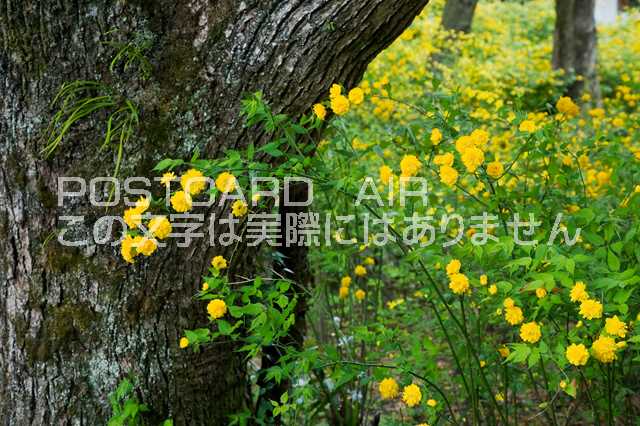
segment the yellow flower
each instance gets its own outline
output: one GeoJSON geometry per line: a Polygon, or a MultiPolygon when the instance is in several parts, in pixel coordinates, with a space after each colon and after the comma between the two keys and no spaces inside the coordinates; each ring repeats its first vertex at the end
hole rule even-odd
{"type": "Polygon", "coordinates": [[[384,165],[380,167],[379,172],[380,179],[383,184],[388,184],[390,180],[391,180],[393,176],[393,172],[391,168],[385,165],[384,165]]]}
{"type": "Polygon", "coordinates": [[[603,307],[601,303],[595,300],[591,299],[587,299],[582,301],[580,307],[580,313],[584,318],[589,320],[593,319],[602,318],[603,307]]]}
{"type": "Polygon", "coordinates": [[[176,191],[170,199],[172,208],[178,212],[184,212],[189,211],[192,207],[192,201],[191,196],[187,193],[183,191],[176,191]]]}
{"type": "Polygon", "coordinates": [[[332,99],[341,95],[342,91],[342,90],[341,86],[337,84],[333,84],[330,89],[329,91],[330,93],[330,98],[332,99]]]}
{"type": "Polygon", "coordinates": [[[536,289],[536,296],[541,299],[545,297],[546,297],[547,293],[546,289],[542,287],[540,287],[536,289]]]}
{"type": "Polygon", "coordinates": [[[533,121],[529,120],[525,120],[519,124],[519,130],[522,132],[527,132],[532,133],[530,132],[535,132],[537,128],[535,123],[533,121]]]}
{"type": "Polygon", "coordinates": [[[456,294],[462,294],[469,289],[469,282],[467,277],[464,274],[457,273],[450,275],[450,279],[449,288],[456,294]]]}
{"type": "Polygon", "coordinates": [[[442,140],[442,134],[438,128],[434,128],[431,132],[430,139],[433,145],[438,145],[442,140]]]}
{"type": "Polygon", "coordinates": [[[441,182],[450,187],[454,186],[458,178],[458,174],[457,170],[447,165],[440,166],[439,174],[441,182]]]}
{"type": "Polygon", "coordinates": [[[461,159],[463,163],[469,172],[472,173],[484,162],[484,154],[482,150],[478,148],[474,147],[470,147],[463,151],[461,155],[461,159]]]}
{"type": "Polygon", "coordinates": [[[218,255],[213,258],[211,262],[211,266],[215,269],[219,271],[228,267],[227,261],[223,256],[219,255],[218,255]]]}
{"type": "Polygon", "coordinates": [[[172,172],[165,172],[160,180],[160,183],[166,187],[167,187],[171,184],[169,183],[176,178],[176,175],[172,172]]]}
{"type": "Polygon", "coordinates": [[[589,358],[589,353],[585,345],[581,344],[572,344],[567,347],[565,355],[568,361],[573,365],[577,366],[581,366],[586,365],[589,358]]]}
{"type": "Polygon", "coordinates": [[[498,179],[504,172],[504,168],[501,162],[497,161],[496,161],[489,163],[487,166],[487,174],[491,177],[495,179],[498,179]]]}
{"type": "Polygon", "coordinates": [[[489,139],[489,134],[486,130],[480,129],[475,129],[470,135],[470,137],[476,147],[481,147],[487,143],[489,139]]]}
{"type": "Polygon", "coordinates": [[[344,287],[349,287],[352,281],[352,279],[349,275],[345,276],[341,279],[341,286],[344,287]]]}
{"type": "Polygon", "coordinates": [[[563,96],[557,101],[556,106],[559,112],[568,116],[571,117],[578,115],[580,111],[579,108],[573,101],[570,97],[565,97],[563,96]]]}
{"type": "Polygon", "coordinates": [[[505,313],[505,318],[508,323],[512,325],[516,325],[521,323],[524,319],[523,314],[521,308],[514,306],[506,308],[505,313]]]}
{"type": "Polygon", "coordinates": [[[494,295],[497,293],[497,286],[494,284],[492,284],[488,289],[489,294],[494,295]]]}
{"type": "Polygon", "coordinates": [[[561,380],[559,383],[559,387],[562,389],[565,389],[567,385],[566,381],[565,380],[561,380]]]}
{"type": "Polygon", "coordinates": [[[423,164],[421,163],[416,156],[412,155],[405,155],[400,163],[401,172],[403,177],[408,177],[415,176],[423,164]]]}
{"type": "Polygon", "coordinates": [[[397,382],[392,378],[384,378],[379,384],[379,391],[382,399],[392,399],[398,396],[399,390],[399,386],[397,382]]]}
{"type": "Polygon", "coordinates": [[[186,337],[182,337],[179,342],[179,346],[182,350],[183,349],[189,346],[189,341],[186,337]]]}
{"type": "Polygon", "coordinates": [[[352,89],[351,89],[348,94],[348,99],[352,104],[357,105],[361,104],[364,100],[364,92],[361,88],[357,87],[352,89]]]}
{"type": "Polygon", "coordinates": [[[474,140],[469,136],[468,135],[464,135],[457,139],[455,143],[455,148],[458,153],[462,155],[466,150],[475,146],[474,140]]]}
{"type": "Polygon", "coordinates": [[[318,119],[323,120],[325,119],[327,111],[323,104],[318,103],[313,106],[313,111],[316,116],[318,119]]]}
{"type": "Polygon", "coordinates": [[[627,327],[626,323],[620,320],[616,315],[611,318],[607,318],[605,321],[605,329],[606,333],[612,336],[616,336],[621,338],[625,338],[627,331],[627,327]]]}
{"type": "Polygon", "coordinates": [[[483,285],[487,285],[488,281],[488,279],[487,275],[483,274],[479,277],[480,284],[483,285]]]}
{"type": "Polygon", "coordinates": [[[366,269],[365,267],[361,265],[357,265],[354,269],[354,271],[355,275],[361,277],[366,275],[367,273],[366,269]]]}
{"type": "Polygon", "coordinates": [[[593,342],[591,349],[592,355],[599,361],[603,363],[610,363],[616,359],[616,346],[615,341],[612,337],[606,336],[600,336],[597,340],[593,342]]]}
{"type": "Polygon", "coordinates": [[[139,241],[134,242],[134,247],[136,247],[137,252],[142,254],[145,256],[150,256],[157,248],[157,240],[145,237],[141,237],[139,241]]]}
{"type": "Polygon", "coordinates": [[[349,110],[350,106],[350,102],[344,95],[339,95],[331,99],[331,108],[336,115],[342,115],[346,114],[349,110]]]}
{"type": "Polygon", "coordinates": [[[342,299],[346,298],[348,296],[349,292],[349,287],[347,287],[342,286],[339,290],[339,297],[342,299]]]}
{"type": "Polygon", "coordinates": [[[421,391],[419,387],[414,384],[410,384],[412,385],[405,386],[403,390],[402,397],[403,401],[407,404],[408,407],[412,407],[418,405],[422,397],[421,391]]]}
{"type": "Polygon", "coordinates": [[[520,336],[523,341],[531,343],[536,343],[541,337],[541,331],[539,325],[534,321],[525,323],[521,326],[520,331],[520,336]]]}
{"type": "Polygon", "coordinates": [[[140,226],[142,222],[143,211],[137,207],[133,207],[125,210],[123,217],[123,219],[129,228],[136,228],[140,226]]]}
{"type": "Polygon", "coordinates": [[[446,266],[446,271],[447,275],[450,275],[454,274],[459,273],[461,266],[461,262],[457,259],[452,259],[446,266]]]}
{"type": "Polygon", "coordinates": [[[207,306],[207,310],[209,314],[213,319],[217,319],[225,315],[227,311],[227,306],[224,300],[218,299],[214,299],[209,302],[207,306]]]}
{"type": "Polygon", "coordinates": [[[371,257],[366,257],[363,263],[370,266],[375,265],[375,260],[371,257]]]}
{"type": "Polygon", "coordinates": [[[219,174],[215,181],[216,188],[221,192],[226,193],[233,191],[236,187],[236,179],[234,175],[228,172],[223,172],[219,174]]]}
{"type": "Polygon", "coordinates": [[[136,201],[135,206],[135,208],[141,212],[139,213],[143,213],[149,208],[151,201],[148,197],[141,197],[136,201]]]}
{"type": "Polygon", "coordinates": [[[510,352],[509,348],[505,346],[503,346],[497,349],[501,357],[506,358],[509,356],[510,352]]]}
{"type": "Polygon", "coordinates": [[[134,238],[127,234],[121,242],[121,255],[126,262],[130,263],[134,263],[134,258],[137,253],[133,246],[134,242],[134,238]]]}
{"type": "Polygon", "coordinates": [[[570,292],[570,297],[572,302],[581,302],[589,298],[586,288],[586,285],[581,281],[577,281],[574,285],[570,292]]]}
{"type": "Polygon", "coordinates": [[[366,292],[361,289],[358,289],[355,293],[355,295],[356,299],[361,300],[362,300],[365,298],[366,294],[366,292]]]}
{"type": "Polygon", "coordinates": [[[504,395],[500,392],[495,395],[495,398],[498,403],[499,402],[503,402],[504,400],[504,395]]]}
{"type": "Polygon", "coordinates": [[[149,221],[148,228],[149,232],[155,237],[161,240],[167,238],[171,234],[172,230],[172,226],[168,219],[164,216],[155,216],[149,221]]]}
{"type": "Polygon", "coordinates": [[[247,214],[248,209],[248,205],[244,202],[241,200],[236,200],[232,205],[232,214],[236,217],[241,217],[247,214]]]}
{"type": "Polygon", "coordinates": [[[427,402],[426,402],[428,406],[432,407],[436,407],[437,405],[437,401],[434,399],[428,399],[427,402]]]}
{"type": "Polygon", "coordinates": [[[439,166],[443,166],[445,165],[450,167],[452,166],[454,161],[454,157],[452,153],[447,153],[443,154],[434,156],[433,160],[434,164],[439,166]]]}
{"type": "Polygon", "coordinates": [[[206,282],[205,281],[202,285],[201,290],[202,291],[204,292],[208,290],[209,288],[209,284],[206,282]]]}
{"type": "Polygon", "coordinates": [[[206,185],[206,180],[203,174],[198,170],[192,168],[182,175],[180,182],[183,190],[191,195],[196,195],[200,193],[205,189],[206,185]]]}
{"type": "Polygon", "coordinates": [[[508,297],[506,298],[505,298],[503,302],[503,306],[506,308],[511,308],[515,306],[515,303],[512,298],[508,297]]]}

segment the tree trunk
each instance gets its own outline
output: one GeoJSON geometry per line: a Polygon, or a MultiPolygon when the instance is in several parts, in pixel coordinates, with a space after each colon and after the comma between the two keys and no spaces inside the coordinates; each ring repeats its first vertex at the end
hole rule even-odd
{"type": "Polygon", "coordinates": [[[453,30],[459,32],[470,33],[473,19],[478,0],[447,0],[444,9],[441,24],[446,30],[453,30]]]}
{"type": "Polygon", "coordinates": [[[586,88],[596,102],[600,102],[600,90],[596,67],[597,45],[597,39],[595,19],[595,0],[556,0],[555,6],[556,14],[552,59],[553,69],[562,69],[570,74],[574,74],[579,77],[569,86],[568,95],[577,100],[586,88]]]}
{"type": "MultiPolygon", "coordinates": [[[[121,215],[123,207],[106,210],[89,207],[88,195],[57,203],[57,178],[63,176],[111,176],[116,153],[99,150],[105,119],[99,113],[75,127],[50,160],[42,159],[42,135],[53,112],[50,104],[63,81],[98,79],[134,101],[141,109],[141,125],[126,149],[122,175],[152,177],[151,167],[163,157],[189,157],[195,149],[210,157],[223,156],[225,150],[263,141],[259,129],[245,128],[238,113],[242,96],[261,89],[276,111],[297,115],[325,96],[334,81],[350,88],[359,81],[368,63],[408,26],[429,0],[295,0],[141,1],[3,0],[0,23],[0,283],[0,421],[4,424],[104,424],[110,413],[106,396],[129,371],[139,378],[140,399],[153,409],[152,423],[171,416],[177,424],[227,424],[229,414],[242,410],[246,400],[245,365],[229,343],[221,342],[194,353],[176,348],[183,330],[206,325],[205,307],[192,300],[213,254],[222,249],[207,246],[208,235],[186,249],[171,244],[131,268],[119,258],[118,247],[96,244],[91,233],[95,219],[105,214],[121,215]],[[122,70],[113,78],[108,68],[114,51],[102,42],[112,37],[128,40],[139,37],[153,41],[149,56],[154,69],[149,80],[140,79],[135,72],[122,70]],[[75,225],[64,235],[90,241],[80,248],[65,247],[47,237],[68,224],[58,218],[62,215],[84,215],[83,225],[75,225]]],[[[252,254],[246,249],[234,272],[253,274],[252,254]]]]}

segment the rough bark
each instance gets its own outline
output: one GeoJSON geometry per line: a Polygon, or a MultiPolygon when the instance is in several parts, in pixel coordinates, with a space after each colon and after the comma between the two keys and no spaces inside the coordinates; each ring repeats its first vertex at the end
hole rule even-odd
{"type": "MultiPolygon", "coordinates": [[[[260,130],[244,128],[238,115],[241,98],[260,89],[276,110],[296,115],[324,96],[334,81],[351,87],[360,79],[368,62],[402,32],[429,0],[301,0],[136,1],[2,0],[0,7],[0,306],[0,420],[4,424],[103,424],[110,412],[105,399],[120,378],[130,371],[140,379],[140,397],[155,413],[154,421],[171,416],[177,424],[227,424],[227,415],[242,409],[246,396],[245,366],[230,344],[221,342],[196,353],[176,349],[181,330],[205,325],[204,308],[191,299],[215,249],[207,246],[208,236],[184,250],[172,245],[130,268],[119,259],[116,247],[95,244],[90,234],[94,221],[106,211],[90,207],[86,196],[56,206],[58,176],[109,176],[113,171],[115,153],[98,150],[104,117],[92,117],[76,127],[49,161],[41,158],[42,132],[53,113],[50,103],[62,82],[80,79],[99,79],[141,106],[141,124],[133,141],[126,148],[123,175],[151,176],[151,167],[163,157],[187,157],[197,148],[208,156],[223,155],[227,148],[240,148],[262,140],[260,130]],[[142,82],[131,70],[113,79],[107,69],[113,52],[105,43],[105,33],[114,27],[124,39],[141,35],[154,39],[149,55],[155,68],[150,79],[142,82]],[[75,227],[73,233],[90,241],[86,247],[68,248],[46,238],[63,224],[58,219],[62,214],[85,215],[85,225],[75,227]]],[[[237,267],[245,275],[252,274],[254,256],[246,250],[237,267]]],[[[122,206],[105,213],[121,214],[122,206]]]]}
{"type": "Polygon", "coordinates": [[[447,0],[443,12],[441,24],[446,30],[453,30],[458,32],[469,33],[471,30],[473,18],[478,1],[479,0],[447,0]]]}
{"type": "Polygon", "coordinates": [[[556,16],[552,57],[552,64],[555,69],[563,69],[568,73],[580,76],[568,89],[568,95],[577,100],[586,88],[597,104],[600,100],[600,90],[596,67],[597,49],[597,38],[595,18],[595,0],[556,0],[555,6],[556,16]]]}

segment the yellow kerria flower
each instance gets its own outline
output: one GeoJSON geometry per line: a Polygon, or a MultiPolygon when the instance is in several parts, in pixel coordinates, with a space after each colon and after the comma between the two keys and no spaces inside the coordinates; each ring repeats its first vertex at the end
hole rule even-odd
{"type": "Polygon", "coordinates": [[[189,346],[189,341],[186,337],[182,337],[179,342],[179,346],[182,350],[183,349],[189,346]]]}
{"type": "Polygon", "coordinates": [[[126,235],[121,243],[121,255],[126,262],[130,263],[134,263],[134,258],[137,253],[133,246],[134,242],[134,238],[130,235],[126,235]]]}
{"type": "Polygon", "coordinates": [[[529,132],[527,133],[535,132],[537,129],[535,122],[534,122],[530,120],[525,120],[521,122],[519,126],[519,130],[522,132],[529,132]]]}
{"type": "Polygon", "coordinates": [[[446,271],[447,275],[450,275],[454,274],[459,273],[461,266],[461,262],[457,259],[452,259],[446,266],[446,271]]]}
{"type": "Polygon", "coordinates": [[[503,306],[506,308],[511,308],[515,306],[515,303],[512,298],[508,297],[506,298],[505,298],[503,302],[503,306]]]}
{"type": "Polygon", "coordinates": [[[546,289],[542,287],[540,287],[536,289],[536,296],[541,299],[545,297],[546,297],[547,293],[546,289]]]}
{"type": "Polygon", "coordinates": [[[379,176],[382,183],[386,185],[391,180],[393,176],[393,172],[391,168],[386,165],[384,165],[380,167],[379,172],[379,176]]]}
{"type": "Polygon", "coordinates": [[[466,292],[469,288],[469,282],[467,277],[464,274],[457,273],[450,275],[450,279],[449,288],[456,294],[462,294],[466,292]]]}
{"type": "Polygon", "coordinates": [[[445,166],[445,165],[450,167],[452,166],[454,161],[454,157],[452,153],[447,153],[443,154],[434,156],[433,161],[434,164],[438,166],[445,166]]]}
{"type": "Polygon", "coordinates": [[[339,290],[339,297],[342,299],[346,298],[348,296],[349,292],[349,287],[341,286],[339,290]]]}
{"type": "Polygon", "coordinates": [[[509,356],[510,352],[509,348],[505,346],[503,346],[497,349],[501,357],[506,358],[509,356]]]}
{"type": "Polygon", "coordinates": [[[349,111],[350,107],[350,103],[346,96],[339,95],[331,99],[330,104],[331,102],[331,108],[335,114],[340,116],[345,114],[349,111]]]}
{"type": "Polygon", "coordinates": [[[430,140],[433,145],[437,145],[441,142],[443,137],[441,131],[437,128],[435,128],[431,130],[430,140]]]}
{"type": "Polygon", "coordinates": [[[313,106],[313,111],[317,118],[321,120],[325,120],[327,112],[325,107],[322,104],[318,103],[313,106]]]}
{"type": "Polygon", "coordinates": [[[200,193],[205,189],[206,185],[206,179],[202,173],[198,170],[192,168],[182,175],[180,180],[181,186],[183,190],[191,195],[196,195],[200,193]]]}
{"type": "Polygon", "coordinates": [[[155,237],[161,240],[167,238],[171,234],[172,230],[172,226],[166,216],[155,216],[149,221],[148,228],[149,232],[155,237]]]}
{"type": "Polygon", "coordinates": [[[477,168],[484,162],[484,154],[482,150],[478,148],[474,147],[470,147],[463,151],[461,155],[461,159],[463,163],[467,169],[470,173],[474,173],[477,168]]]}
{"type": "Polygon", "coordinates": [[[125,210],[123,217],[123,219],[129,228],[135,229],[141,225],[142,221],[143,210],[137,207],[133,207],[125,210]]]}
{"type": "Polygon", "coordinates": [[[504,168],[501,162],[497,161],[495,161],[488,164],[487,165],[487,174],[491,177],[495,179],[497,179],[502,176],[504,172],[504,168]]]}
{"type": "Polygon", "coordinates": [[[138,241],[134,242],[134,246],[137,252],[142,254],[145,256],[150,256],[157,248],[157,241],[154,239],[145,237],[141,237],[138,241]]]}
{"type": "Polygon", "coordinates": [[[489,294],[494,295],[497,293],[497,286],[494,284],[492,284],[488,289],[489,294]]]}
{"type": "Polygon", "coordinates": [[[514,306],[505,309],[505,318],[508,323],[512,325],[516,325],[521,323],[524,319],[523,314],[521,308],[514,306]]]}
{"type": "Polygon", "coordinates": [[[520,336],[523,341],[531,343],[536,343],[541,337],[541,330],[538,324],[534,321],[525,323],[521,326],[520,331],[520,336]]]}
{"type": "Polygon", "coordinates": [[[426,400],[428,401],[426,402],[428,406],[432,407],[436,407],[437,405],[437,401],[434,399],[428,399],[430,400],[426,400]]]}
{"type": "Polygon", "coordinates": [[[345,276],[341,279],[341,286],[344,287],[349,287],[352,281],[352,279],[349,275],[345,276]]]}
{"type": "Polygon", "coordinates": [[[215,185],[218,190],[223,193],[228,193],[235,190],[236,186],[236,179],[234,175],[228,172],[223,172],[218,175],[215,181],[215,185]]]}
{"type": "Polygon", "coordinates": [[[351,104],[357,105],[361,104],[364,100],[364,92],[361,88],[357,87],[352,89],[351,89],[348,94],[348,99],[351,104]]]}
{"type": "Polygon", "coordinates": [[[405,155],[400,162],[401,174],[404,177],[408,177],[415,176],[420,169],[422,164],[415,155],[405,155]]]}
{"type": "Polygon", "coordinates": [[[454,186],[458,178],[458,174],[457,170],[452,167],[446,165],[442,165],[439,170],[439,174],[441,182],[450,187],[454,186]]]}
{"type": "Polygon", "coordinates": [[[139,210],[142,214],[143,213],[149,208],[151,202],[150,198],[146,197],[141,197],[136,201],[135,206],[135,208],[139,210]]]}
{"type": "Polygon", "coordinates": [[[367,273],[367,271],[365,267],[361,265],[357,265],[354,269],[354,274],[357,276],[362,277],[366,275],[367,273]]]}
{"type": "Polygon", "coordinates": [[[375,259],[371,257],[366,257],[363,262],[366,265],[372,266],[375,265],[375,259]]]}
{"type": "Polygon", "coordinates": [[[223,256],[219,255],[218,255],[213,258],[211,262],[211,266],[215,269],[219,271],[228,267],[227,261],[223,256]]]}
{"type": "Polygon", "coordinates": [[[585,345],[581,344],[570,344],[566,350],[565,355],[568,361],[573,365],[577,366],[581,366],[586,365],[589,358],[589,353],[585,345]]]}
{"type": "Polygon", "coordinates": [[[330,95],[331,100],[332,99],[336,97],[341,95],[342,91],[342,87],[341,86],[337,84],[333,84],[330,89],[329,91],[330,95]]]}
{"type": "Polygon", "coordinates": [[[414,384],[410,384],[412,385],[405,386],[403,390],[402,397],[403,400],[409,408],[417,405],[420,403],[422,396],[420,388],[414,384]]]}
{"type": "Polygon", "coordinates": [[[232,205],[232,214],[236,217],[241,217],[246,215],[248,210],[248,204],[241,200],[236,200],[232,205]]]}
{"type": "Polygon", "coordinates": [[[569,117],[573,117],[578,115],[580,111],[579,107],[576,105],[570,97],[566,97],[562,96],[556,103],[556,107],[560,113],[564,114],[569,117]]]}
{"type": "Polygon", "coordinates": [[[580,313],[584,318],[589,320],[593,319],[597,319],[602,317],[603,307],[601,303],[595,300],[591,299],[587,299],[582,301],[580,307],[580,313]]]}
{"type": "Polygon", "coordinates": [[[479,277],[480,284],[483,285],[487,285],[488,281],[488,279],[487,275],[483,274],[479,277]]]}
{"type": "Polygon", "coordinates": [[[616,336],[621,338],[625,338],[627,331],[627,327],[626,323],[620,320],[616,315],[611,318],[607,318],[605,321],[605,329],[606,333],[612,336],[616,336]]]}
{"type": "Polygon", "coordinates": [[[581,281],[577,281],[573,287],[570,292],[570,298],[572,302],[581,302],[589,298],[586,288],[586,285],[581,281]]]}
{"type": "Polygon", "coordinates": [[[358,289],[355,293],[355,295],[356,299],[361,300],[362,300],[366,297],[366,293],[364,290],[360,289],[358,289]]]}
{"type": "Polygon", "coordinates": [[[384,378],[379,384],[378,388],[382,399],[392,399],[398,396],[399,392],[399,386],[397,382],[392,378],[384,378]]]}
{"type": "Polygon", "coordinates": [[[191,196],[187,193],[183,191],[176,191],[170,199],[171,205],[174,210],[181,213],[188,211],[192,208],[192,201],[191,196]]]}
{"type": "Polygon", "coordinates": [[[218,299],[213,299],[208,303],[207,307],[207,311],[213,319],[217,319],[222,317],[226,314],[227,310],[227,306],[224,300],[218,299]]]}
{"type": "Polygon", "coordinates": [[[591,350],[592,355],[599,361],[603,363],[608,363],[613,362],[616,358],[616,351],[617,349],[615,341],[612,337],[606,336],[600,336],[597,340],[593,342],[591,350]]]}
{"type": "Polygon", "coordinates": [[[160,183],[166,187],[168,187],[172,181],[176,178],[176,175],[172,172],[165,172],[160,180],[160,183]]]}

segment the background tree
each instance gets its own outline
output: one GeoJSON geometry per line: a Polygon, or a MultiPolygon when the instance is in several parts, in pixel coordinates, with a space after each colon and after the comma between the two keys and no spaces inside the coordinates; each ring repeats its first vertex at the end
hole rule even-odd
{"type": "Polygon", "coordinates": [[[443,12],[441,24],[445,29],[450,30],[467,33],[470,32],[474,15],[478,0],[447,0],[443,12]]]}
{"type": "Polygon", "coordinates": [[[574,99],[579,98],[584,90],[588,91],[597,103],[600,99],[600,90],[598,77],[596,72],[597,40],[595,17],[595,0],[555,0],[556,17],[553,46],[552,61],[554,69],[562,69],[569,73],[581,77],[571,84],[567,93],[574,99]]]}
{"type": "MultiPolygon", "coordinates": [[[[173,245],[131,268],[117,256],[117,248],[93,243],[83,247],[63,247],[49,237],[66,224],[57,219],[63,214],[84,215],[84,224],[69,228],[66,239],[90,238],[93,222],[105,213],[89,206],[87,196],[66,200],[61,208],[56,201],[58,176],[111,176],[117,153],[98,150],[106,117],[104,112],[95,113],[73,129],[50,159],[42,159],[43,134],[53,110],[50,105],[62,83],[77,80],[96,80],[106,87],[115,105],[129,99],[140,113],[140,123],[126,147],[121,175],[151,176],[154,163],[165,157],[188,157],[197,149],[210,158],[264,139],[261,130],[244,127],[238,113],[242,97],[261,89],[276,111],[295,115],[308,110],[314,102],[326,96],[329,86],[336,81],[350,88],[359,81],[369,61],[403,31],[429,0],[296,0],[200,1],[113,2],[101,0],[83,2],[49,1],[7,2],[0,17],[0,219],[0,396],[0,418],[6,424],[102,424],[109,413],[105,399],[120,378],[130,371],[140,379],[141,400],[150,405],[158,420],[171,415],[178,424],[227,424],[227,415],[241,409],[246,400],[245,364],[229,343],[221,342],[196,353],[176,349],[182,330],[206,324],[204,308],[191,301],[213,254],[207,236],[184,250],[173,245]],[[129,40],[142,40],[149,62],[148,77],[135,68],[108,70],[115,49],[104,41],[114,38],[126,46],[129,40]]],[[[245,249],[230,271],[250,275],[255,267],[255,253],[245,249]]],[[[121,215],[122,206],[107,210],[107,214],[121,215]]]]}

